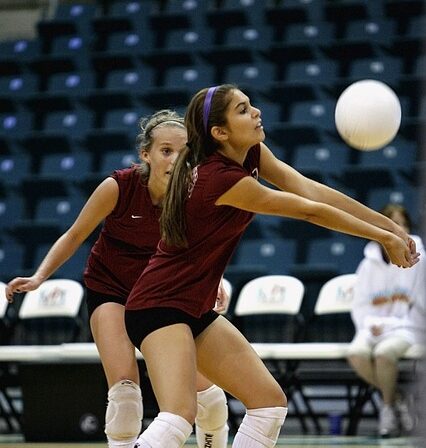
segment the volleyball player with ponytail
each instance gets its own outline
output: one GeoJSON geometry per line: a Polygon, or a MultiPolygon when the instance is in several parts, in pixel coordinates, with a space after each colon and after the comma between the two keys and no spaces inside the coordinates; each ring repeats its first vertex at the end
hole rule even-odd
{"type": "Polygon", "coordinates": [[[161,412],[138,439],[135,448],[177,448],[183,446],[191,431],[196,414],[196,368],[210,380],[240,400],[247,410],[233,443],[234,448],[274,447],[287,413],[287,401],[284,392],[242,334],[224,317],[213,311],[218,286],[227,264],[244,231],[256,212],[296,218],[346,233],[378,241],[383,244],[393,263],[406,267],[416,264],[418,254],[409,250],[409,236],[390,220],[336,191],[305,178],[287,165],[276,159],[263,143],[264,137],[260,111],[250,104],[249,98],[235,86],[223,85],[199,91],[190,101],[185,119],[188,135],[187,148],[182,151],[175,165],[165,198],[160,222],[162,237],[156,252],[131,292],[126,306],[125,321],[130,340],[142,352],[161,412]],[[257,177],[262,177],[283,191],[272,190],[258,182],[257,177]]]}

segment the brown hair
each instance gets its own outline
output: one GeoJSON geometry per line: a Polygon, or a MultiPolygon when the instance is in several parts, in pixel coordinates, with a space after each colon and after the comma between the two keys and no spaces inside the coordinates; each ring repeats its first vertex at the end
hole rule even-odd
{"type": "Polygon", "coordinates": [[[380,210],[380,213],[391,219],[395,212],[396,213],[400,213],[404,218],[406,222],[408,229],[411,230],[412,226],[412,221],[410,216],[406,208],[402,205],[393,203],[389,203],[380,210]]]}
{"type": "Polygon", "coordinates": [[[185,123],[188,135],[187,147],[181,152],[175,164],[163,203],[163,208],[160,220],[160,228],[163,240],[169,245],[180,247],[185,247],[187,244],[184,206],[188,193],[189,184],[192,178],[192,169],[220,148],[220,144],[212,136],[210,131],[213,126],[226,126],[226,113],[232,97],[230,93],[238,88],[234,85],[226,84],[217,87],[211,100],[210,112],[208,117],[207,132],[204,128],[203,119],[203,108],[208,88],[202,89],[194,95],[189,104],[185,116],[185,123]]]}
{"type": "Polygon", "coordinates": [[[147,182],[150,172],[150,165],[142,159],[142,155],[143,151],[150,152],[153,142],[153,130],[162,127],[169,126],[173,126],[181,128],[184,128],[184,119],[176,111],[165,109],[157,112],[149,116],[141,118],[139,122],[140,133],[136,136],[136,146],[139,156],[140,162],[138,166],[138,170],[143,180],[147,182]]]}

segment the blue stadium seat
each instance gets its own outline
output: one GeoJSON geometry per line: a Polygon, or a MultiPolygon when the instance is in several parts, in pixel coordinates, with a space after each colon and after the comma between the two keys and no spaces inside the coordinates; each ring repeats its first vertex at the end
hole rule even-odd
{"type": "Polygon", "coordinates": [[[90,37],[75,35],[59,36],[52,39],[50,53],[51,57],[56,58],[72,58],[73,64],[81,70],[90,70],[89,58],[89,54],[92,48],[92,42],[90,37]]]}
{"type": "Polygon", "coordinates": [[[149,115],[153,110],[147,107],[143,108],[140,107],[136,109],[118,109],[109,111],[105,114],[103,126],[107,129],[118,129],[123,130],[128,132],[132,135],[136,135],[139,131],[138,126],[140,118],[149,115]]]}
{"type": "Polygon", "coordinates": [[[37,75],[29,73],[20,74],[5,76],[0,77],[0,97],[9,97],[12,99],[16,99],[16,97],[22,98],[22,96],[30,94],[37,92],[39,87],[39,83],[37,75]]]}
{"type": "Polygon", "coordinates": [[[53,93],[61,92],[66,93],[72,96],[76,94],[81,95],[96,87],[95,73],[91,71],[84,71],[80,72],[54,73],[48,79],[47,88],[48,92],[53,93]]]}
{"type": "Polygon", "coordinates": [[[14,186],[19,186],[21,182],[31,171],[31,159],[28,155],[20,153],[18,154],[0,155],[0,178],[3,183],[7,185],[14,186]]]}
{"type": "Polygon", "coordinates": [[[363,251],[365,244],[365,240],[359,238],[342,235],[338,235],[331,238],[323,239],[314,239],[309,242],[306,261],[307,269],[315,270],[316,269],[329,269],[334,271],[338,274],[353,273],[356,269],[363,256],[363,251]]]}
{"type": "Polygon", "coordinates": [[[401,59],[396,57],[372,57],[374,58],[359,59],[355,60],[350,64],[349,71],[349,77],[353,78],[357,80],[366,78],[371,79],[375,79],[383,81],[397,81],[403,72],[403,63],[401,59]]]}
{"type": "Polygon", "coordinates": [[[0,133],[5,136],[13,138],[22,138],[33,129],[33,119],[31,114],[25,111],[18,111],[16,112],[6,112],[0,113],[0,133]]]}
{"type": "Polygon", "coordinates": [[[394,169],[395,170],[410,171],[416,160],[418,149],[414,143],[403,139],[402,137],[396,137],[392,142],[382,149],[376,151],[360,152],[358,156],[358,164],[364,166],[373,166],[382,167],[390,170],[394,169]]]}
{"type": "Polygon", "coordinates": [[[318,60],[296,61],[290,62],[285,68],[285,81],[312,82],[324,82],[326,83],[334,80],[339,77],[339,65],[336,61],[324,59],[316,59],[318,60]]]}
{"type": "Polygon", "coordinates": [[[214,44],[214,35],[212,31],[204,27],[196,27],[189,29],[174,29],[166,31],[164,38],[164,49],[171,51],[181,51],[189,53],[194,53],[206,47],[214,44]]]}
{"type": "Polygon", "coordinates": [[[121,90],[126,91],[130,95],[136,92],[140,92],[154,86],[155,78],[155,72],[149,67],[144,66],[134,69],[119,69],[110,71],[107,76],[105,86],[109,90],[121,90]]]}
{"type": "Polygon", "coordinates": [[[177,13],[184,14],[192,16],[201,16],[205,13],[206,7],[207,2],[203,0],[168,0],[165,2],[164,13],[177,13]]]}
{"type": "Polygon", "coordinates": [[[224,44],[226,45],[247,48],[254,50],[265,50],[273,43],[273,31],[270,27],[264,26],[237,26],[239,27],[234,27],[224,30],[224,44]]]}
{"type": "Polygon", "coordinates": [[[315,23],[302,23],[290,24],[285,27],[283,35],[282,42],[287,43],[304,43],[313,45],[330,42],[335,38],[335,32],[333,24],[325,22],[319,22],[315,23]]]}
{"type": "Polygon", "coordinates": [[[290,122],[300,125],[305,124],[312,125],[325,130],[334,131],[335,127],[334,118],[335,102],[330,100],[322,100],[320,101],[317,100],[313,101],[305,101],[297,102],[290,108],[290,122]]]}
{"type": "Polygon", "coordinates": [[[165,71],[164,78],[164,86],[171,88],[188,88],[191,92],[195,92],[200,89],[215,84],[215,71],[213,67],[209,65],[200,63],[189,66],[171,67],[165,71]]]}
{"type": "Polygon", "coordinates": [[[25,202],[22,196],[12,195],[0,198],[0,228],[3,232],[5,228],[11,226],[19,220],[24,218],[26,209],[25,208],[25,202]]]}
{"type": "Polygon", "coordinates": [[[396,34],[396,23],[390,19],[386,20],[380,19],[368,19],[366,20],[354,20],[349,22],[347,26],[345,37],[349,39],[357,39],[361,40],[363,39],[383,43],[387,43],[392,36],[396,34]]]}
{"type": "Polygon", "coordinates": [[[82,196],[73,195],[73,196],[42,198],[37,204],[35,211],[35,221],[51,221],[59,226],[62,230],[66,230],[74,221],[77,217],[83,206],[86,198],[82,196]]]}
{"type": "Polygon", "coordinates": [[[120,151],[108,151],[101,160],[100,171],[103,174],[108,175],[115,170],[132,166],[133,163],[138,163],[139,161],[138,156],[135,152],[122,150],[120,151]]]}
{"type": "Polygon", "coordinates": [[[135,31],[120,31],[111,33],[108,37],[107,46],[107,51],[118,54],[128,54],[135,55],[142,52],[146,52],[153,48],[152,35],[153,34],[145,30],[140,29],[135,31]]]}
{"type": "Polygon", "coordinates": [[[2,68],[3,73],[8,67],[11,69],[15,68],[14,73],[18,73],[21,71],[15,69],[20,67],[22,62],[27,62],[40,54],[41,48],[41,42],[37,39],[32,40],[24,39],[18,39],[16,40],[7,40],[0,42],[0,60],[2,64],[6,64],[2,68]]]}
{"type": "Polygon", "coordinates": [[[291,265],[294,263],[296,255],[296,243],[294,240],[272,239],[253,239],[249,240],[243,239],[240,243],[234,261],[235,265],[260,265],[265,267],[268,273],[273,274],[287,274],[291,265]]]}
{"type": "Polygon", "coordinates": [[[47,114],[44,125],[44,130],[48,131],[52,131],[59,134],[65,134],[70,137],[77,138],[82,137],[86,134],[88,130],[92,128],[94,124],[94,117],[91,111],[83,109],[78,110],[62,111],[53,112],[47,114]]]}
{"type": "Polygon", "coordinates": [[[301,145],[296,149],[292,166],[299,171],[309,176],[310,173],[315,172],[331,174],[337,174],[341,173],[350,160],[350,150],[346,145],[328,143],[317,145],[301,145]]]}
{"type": "Polygon", "coordinates": [[[91,20],[95,17],[98,12],[97,6],[95,4],[85,3],[84,2],[78,3],[74,2],[70,4],[64,3],[59,3],[56,7],[53,17],[53,20],[64,20],[74,22],[77,26],[79,28],[84,26],[85,27],[89,25],[91,20]]]}
{"type": "Polygon", "coordinates": [[[236,84],[244,90],[245,87],[252,88],[261,88],[265,86],[265,83],[273,82],[276,78],[276,73],[274,64],[256,59],[250,62],[242,63],[231,63],[223,68],[223,82],[236,84]]]}
{"type": "Polygon", "coordinates": [[[132,0],[114,0],[110,2],[109,9],[109,15],[115,15],[119,16],[124,15],[139,17],[150,13],[155,3],[153,0],[146,0],[143,2],[132,0]]]}
{"type": "Polygon", "coordinates": [[[41,160],[40,174],[44,176],[48,175],[59,176],[62,178],[71,179],[78,179],[86,174],[92,172],[92,159],[91,154],[82,151],[75,153],[61,153],[45,155],[41,160]]]}

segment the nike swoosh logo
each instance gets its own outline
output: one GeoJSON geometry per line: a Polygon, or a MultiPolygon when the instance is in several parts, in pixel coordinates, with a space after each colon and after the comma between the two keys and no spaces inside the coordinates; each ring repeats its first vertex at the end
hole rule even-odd
{"type": "Polygon", "coordinates": [[[142,218],[142,216],[140,215],[131,215],[131,218],[135,219],[142,218]]]}

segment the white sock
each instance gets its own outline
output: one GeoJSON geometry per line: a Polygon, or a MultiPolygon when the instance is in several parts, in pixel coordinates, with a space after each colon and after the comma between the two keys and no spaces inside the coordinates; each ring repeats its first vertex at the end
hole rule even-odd
{"type": "Polygon", "coordinates": [[[281,428],[285,420],[288,409],[283,407],[273,407],[269,408],[248,409],[234,439],[232,448],[273,448],[276,444],[281,428]]]}
{"type": "Polygon", "coordinates": [[[134,448],[181,448],[188,438],[192,431],[192,425],[184,418],[178,415],[167,412],[160,412],[154,420],[148,427],[139,437],[136,442],[134,448]]]}

